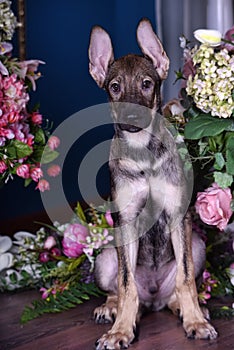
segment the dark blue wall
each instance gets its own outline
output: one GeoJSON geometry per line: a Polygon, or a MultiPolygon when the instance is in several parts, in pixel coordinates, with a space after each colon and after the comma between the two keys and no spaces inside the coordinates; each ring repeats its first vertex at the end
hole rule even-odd
{"type": "MultiPolygon", "coordinates": [[[[33,103],[40,103],[40,111],[44,117],[48,118],[54,122],[54,127],[58,126],[61,122],[77,111],[96,104],[107,102],[105,92],[99,89],[88,73],[88,49],[90,32],[93,25],[99,24],[107,30],[112,38],[116,57],[129,53],[140,53],[137,45],[135,32],[137,24],[142,17],[148,17],[155,28],[155,15],[154,0],[112,0],[88,0],[84,1],[76,0],[46,0],[34,1],[26,0],[26,43],[27,59],[40,59],[47,63],[39,68],[43,76],[38,82],[36,92],[31,95],[33,103]]],[[[7,218],[12,218],[16,216],[43,210],[40,195],[32,186],[24,190],[23,183],[20,179],[10,183],[1,190],[2,205],[0,219],[7,218]]],[[[73,166],[73,160],[67,162],[69,168],[65,172],[64,179],[66,190],[66,195],[69,201],[73,202],[81,199],[77,185],[77,167],[73,166]]],[[[102,193],[106,194],[109,190],[109,184],[106,178],[108,173],[104,172],[100,186],[102,193]]],[[[110,135],[103,135],[103,139],[108,139],[113,131],[105,127],[105,133],[109,133],[110,135]]],[[[93,134],[92,138],[100,143],[100,134],[93,134]]]]}

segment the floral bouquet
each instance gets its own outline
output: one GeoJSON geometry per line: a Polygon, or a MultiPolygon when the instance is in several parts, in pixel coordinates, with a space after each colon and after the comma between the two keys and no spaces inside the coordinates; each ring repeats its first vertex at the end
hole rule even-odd
{"type": "Polygon", "coordinates": [[[110,213],[103,205],[95,209],[89,207],[85,212],[78,203],[71,222],[61,225],[56,221],[52,227],[47,225],[41,228],[35,235],[27,232],[17,232],[14,236],[13,242],[8,236],[0,236],[1,249],[0,250],[0,290],[14,290],[22,288],[39,288],[42,296],[40,300],[34,301],[32,307],[26,306],[20,321],[24,323],[44,313],[53,312],[59,312],[74,307],[79,304],[88,299],[90,295],[100,295],[101,291],[94,285],[93,271],[95,259],[103,247],[108,247],[108,244],[113,240],[112,229],[113,224],[110,213]]]}
{"type": "MultiPolygon", "coordinates": [[[[207,268],[203,276],[203,282],[201,291],[199,295],[201,302],[205,303],[212,296],[234,296],[234,224],[233,220],[234,202],[234,183],[233,179],[234,173],[234,26],[225,35],[223,39],[220,32],[213,30],[198,30],[194,32],[194,36],[201,43],[194,46],[184,37],[179,38],[183,49],[184,62],[183,69],[177,72],[177,80],[182,79],[180,94],[178,100],[170,101],[164,110],[164,114],[173,123],[184,140],[190,155],[194,172],[194,192],[192,202],[194,209],[194,229],[198,230],[206,242],[207,248],[207,268]]],[[[234,310],[229,310],[232,315],[234,310]]]]}
{"type": "MultiPolygon", "coordinates": [[[[36,89],[35,81],[41,76],[37,71],[39,64],[45,63],[38,60],[19,61],[17,58],[13,58],[11,54],[13,48],[10,42],[14,33],[15,29],[18,25],[16,18],[11,10],[11,1],[5,0],[1,0],[0,3],[0,102],[0,185],[2,186],[15,176],[23,178],[27,187],[32,181],[36,182],[36,188],[42,191],[49,190],[49,182],[43,178],[43,173],[40,162],[43,153],[44,163],[49,164],[57,158],[58,153],[55,149],[58,147],[60,140],[55,136],[49,137],[49,132],[50,126],[48,120],[43,124],[43,119],[37,107],[33,111],[29,111],[28,104],[30,99],[29,92],[36,89]]],[[[59,165],[53,164],[46,169],[49,176],[56,176],[60,171],[59,165]]]]}

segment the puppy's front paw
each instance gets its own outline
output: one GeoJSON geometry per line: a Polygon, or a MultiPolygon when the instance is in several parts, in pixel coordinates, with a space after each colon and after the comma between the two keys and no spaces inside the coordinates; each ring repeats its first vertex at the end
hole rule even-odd
{"type": "Polygon", "coordinates": [[[127,349],[132,341],[134,340],[134,333],[132,332],[127,333],[127,332],[121,333],[123,332],[112,332],[112,330],[111,330],[106,334],[104,334],[96,343],[95,342],[96,350],[114,350],[127,349]]]}
{"type": "Polygon", "coordinates": [[[94,318],[96,323],[113,323],[116,317],[117,313],[117,309],[116,305],[113,304],[112,306],[105,304],[104,304],[99,307],[95,308],[94,312],[94,318]]]}
{"type": "Polygon", "coordinates": [[[199,322],[184,324],[184,328],[186,332],[188,338],[193,339],[211,339],[209,340],[216,339],[218,335],[218,334],[212,325],[206,320],[202,321],[204,322],[199,322]]]}

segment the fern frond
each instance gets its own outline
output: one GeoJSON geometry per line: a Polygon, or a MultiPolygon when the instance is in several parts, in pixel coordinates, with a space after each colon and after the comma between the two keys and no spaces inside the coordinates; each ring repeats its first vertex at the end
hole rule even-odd
{"type": "Polygon", "coordinates": [[[31,306],[26,306],[24,309],[20,320],[22,324],[24,324],[31,320],[36,318],[46,313],[56,313],[64,311],[69,309],[74,308],[79,304],[83,303],[85,300],[89,300],[91,296],[99,296],[104,294],[94,283],[84,284],[86,283],[80,283],[75,287],[70,287],[69,290],[65,290],[61,293],[57,293],[57,294],[46,299],[42,299],[33,301],[31,306]]]}

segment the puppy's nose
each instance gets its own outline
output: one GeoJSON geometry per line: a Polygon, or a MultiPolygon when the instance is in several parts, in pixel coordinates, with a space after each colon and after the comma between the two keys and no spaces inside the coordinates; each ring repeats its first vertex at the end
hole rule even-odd
{"type": "Polygon", "coordinates": [[[149,293],[153,295],[154,293],[155,295],[158,289],[157,286],[150,286],[149,289],[149,293]]]}

